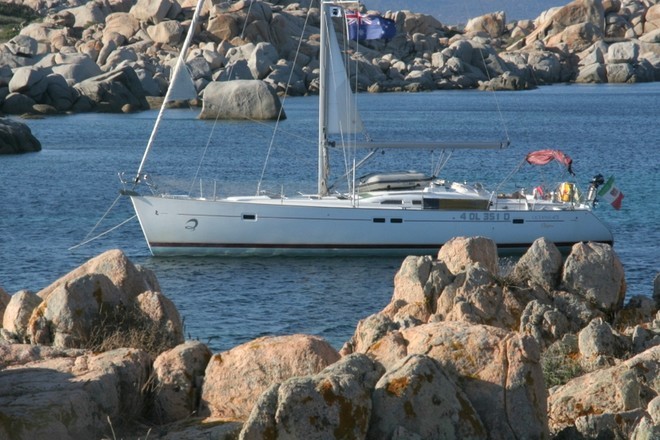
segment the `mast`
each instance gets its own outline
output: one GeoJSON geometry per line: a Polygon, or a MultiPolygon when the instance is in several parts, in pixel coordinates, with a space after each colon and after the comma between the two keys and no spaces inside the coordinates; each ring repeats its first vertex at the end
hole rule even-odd
{"type": "Polygon", "coordinates": [[[319,109],[318,132],[318,196],[321,197],[328,195],[327,182],[329,172],[328,165],[328,154],[327,149],[328,145],[327,118],[328,86],[327,88],[329,62],[327,62],[328,52],[328,31],[327,26],[331,25],[331,19],[328,15],[328,11],[331,3],[321,0],[320,52],[319,59],[320,63],[319,86],[319,109]]]}
{"type": "Polygon", "coordinates": [[[172,75],[169,86],[160,109],[149,139],[148,143],[137,171],[134,182],[136,184],[139,182],[147,157],[151,149],[165,109],[172,93],[174,83],[175,83],[180,71],[184,68],[185,58],[193,37],[201,11],[204,0],[198,0],[186,37],[183,44],[172,75]]]}

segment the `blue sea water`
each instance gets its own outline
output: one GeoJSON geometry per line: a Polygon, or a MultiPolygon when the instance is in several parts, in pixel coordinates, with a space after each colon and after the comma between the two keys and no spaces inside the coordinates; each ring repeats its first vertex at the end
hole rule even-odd
{"type": "MultiPolygon", "coordinates": [[[[207,343],[217,352],[262,335],[300,333],[321,335],[338,348],[352,335],[357,321],[383,308],[391,298],[393,278],[402,258],[151,258],[136,219],[83,246],[76,247],[100,221],[92,237],[108,230],[133,216],[129,201],[118,197],[118,172],[136,173],[156,114],[155,110],[130,115],[84,114],[25,121],[44,145],[40,153],[0,157],[0,286],[11,293],[26,288],[36,292],[90,258],[112,248],[121,248],[133,261],[155,270],[164,293],[171,298],[184,318],[187,335],[207,343]]],[[[358,106],[373,139],[511,140],[511,147],[502,151],[456,151],[440,175],[450,180],[481,181],[492,187],[520,163],[528,151],[557,147],[572,157],[579,182],[586,186],[593,174],[613,175],[626,197],[620,212],[601,204],[596,213],[613,229],[616,250],[625,268],[629,295],[651,295],[654,275],[660,270],[660,218],[658,214],[660,157],[660,83],[629,85],[556,85],[523,92],[448,91],[412,94],[360,94],[358,106]]],[[[288,118],[278,125],[283,135],[271,138],[275,123],[197,121],[196,111],[180,110],[168,113],[146,168],[163,185],[199,191],[199,182],[191,183],[194,175],[204,177],[202,192],[255,194],[262,173],[261,189],[277,192],[314,191],[316,179],[316,97],[288,98],[284,104],[288,118]]],[[[387,153],[375,160],[373,168],[399,168],[430,172],[437,155],[409,151],[387,153]]],[[[541,178],[533,168],[525,166],[513,185],[541,178]]],[[[338,156],[332,167],[339,169],[344,158],[338,156]]]]}

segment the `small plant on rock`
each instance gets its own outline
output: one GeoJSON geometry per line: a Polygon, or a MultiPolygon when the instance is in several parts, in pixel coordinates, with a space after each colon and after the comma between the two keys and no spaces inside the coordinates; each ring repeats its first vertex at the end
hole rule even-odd
{"type": "Polygon", "coordinates": [[[161,324],[153,320],[135,305],[124,306],[124,305],[113,306],[106,304],[102,304],[99,311],[98,323],[94,327],[87,341],[82,347],[97,352],[103,352],[119,348],[132,348],[141,349],[155,356],[175,346],[177,342],[172,340],[168,332],[163,331],[161,324]]]}
{"type": "Polygon", "coordinates": [[[544,377],[547,388],[566,384],[570,380],[583,374],[584,371],[578,359],[577,342],[570,338],[565,338],[550,345],[541,356],[541,363],[544,377]]]}
{"type": "Polygon", "coordinates": [[[23,26],[27,23],[37,20],[39,17],[34,10],[26,6],[13,4],[0,3],[0,43],[6,42],[18,34],[23,26]]]}

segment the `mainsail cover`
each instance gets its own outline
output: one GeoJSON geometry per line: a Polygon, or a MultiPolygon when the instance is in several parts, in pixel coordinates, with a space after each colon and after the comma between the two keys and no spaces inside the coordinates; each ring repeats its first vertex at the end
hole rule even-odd
{"type": "Polygon", "coordinates": [[[327,93],[328,105],[326,110],[327,124],[327,134],[354,134],[363,132],[363,124],[356,107],[356,103],[348,79],[346,67],[345,67],[330,14],[327,15],[327,28],[328,36],[326,39],[329,68],[328,73],[328,95],[327,93]]]}

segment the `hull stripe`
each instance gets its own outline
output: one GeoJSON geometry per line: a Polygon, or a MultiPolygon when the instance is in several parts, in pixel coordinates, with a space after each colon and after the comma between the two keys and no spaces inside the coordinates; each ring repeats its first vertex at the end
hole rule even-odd
{"type": "MultiPolygon", "coordinates": [[[[234,248],[239,249],[439,249],[443,244],[385,244],[387,245],[369,244],[265,244],[243,243],[178,243],[156,242],[149,242],[150,247],[157,248],[225,248],[230,249],[234,248]]],[[[502,249],[523,248],[529,248],[533,243],[505,243],[496,245],[502,249]]],[[[554,243],[558,247],[570,247],[577,242],[567,242],[565,243],[554,243]]],[[[612,241],[602,241],[601,243],[612,245],[612,241]]]]}

